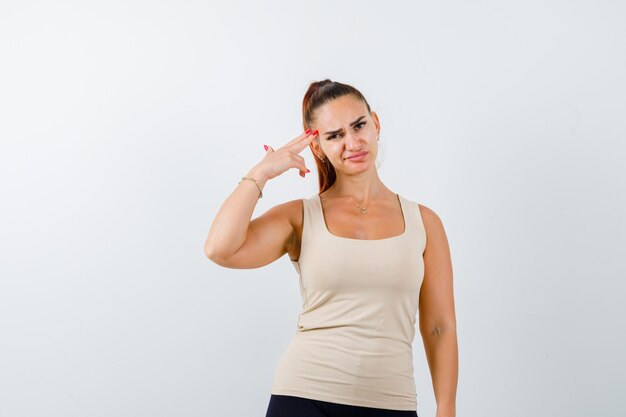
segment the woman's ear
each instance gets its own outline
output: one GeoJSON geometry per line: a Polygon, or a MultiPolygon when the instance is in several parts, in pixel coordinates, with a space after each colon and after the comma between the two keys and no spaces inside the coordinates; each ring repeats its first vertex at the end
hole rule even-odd
{"type": "Polygon", "coordinates": [[[380,123],[377,115],[375,111],[372,111],[371,114],[371,116],[374,121],[376,127],[377,133],[380,133],[380,123]]]}
{"type": "Polygon", "coordinates": [[[324,159],[323,153],[319,144],[319,138],[315,138],[309,145],[313,153],[320,159],[324,159]]]}

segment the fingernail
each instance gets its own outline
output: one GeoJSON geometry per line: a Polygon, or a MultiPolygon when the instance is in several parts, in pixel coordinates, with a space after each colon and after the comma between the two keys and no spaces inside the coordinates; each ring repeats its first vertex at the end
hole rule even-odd
{"type": "Polygon", "coordinates": [[[265,150],[267,151],[269,149],[267,145],[264,145],[265,150]]]}
{"type": "Polygon", "coordinates": [[[317,135],[318,132],[317,128],[313,133],[314,136],[317,135]]]}
{"type": "Polygon", "coordinates": [[[309,173],[310,171],[308,168],[306,172],[309,173]]]}
{"type": "Polygon", "coordinates": [[[307,134],[309,134],[311,131],[311,129],[309,129],[304,132],[307,134]]]}

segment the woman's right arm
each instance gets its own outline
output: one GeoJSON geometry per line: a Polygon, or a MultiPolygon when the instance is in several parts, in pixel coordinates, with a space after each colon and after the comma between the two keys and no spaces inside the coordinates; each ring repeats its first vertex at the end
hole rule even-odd
{"type": "MultiPolygon", "coordinates": [[[[250,220],[258,201],[259,191],[254,181],[242,180],[221,206],[212,224],[204,246],[205,255],[214,262],[222,266],[233,268],[254,268],[267,265],[286,253],[287,243],[294,229],[288,216],[290,203],[281,204],[272,208],[258,218],[250,220]]],[[[248,172],[247,177],[257,180],[262,189],[268,180],[277,176],[291,168],[298,168],[302,177],[307,170],[303,158],[298,155],[312,140],[316,135],[304,133],[276,151],[269,148],[265,158],[248,172]]]]}

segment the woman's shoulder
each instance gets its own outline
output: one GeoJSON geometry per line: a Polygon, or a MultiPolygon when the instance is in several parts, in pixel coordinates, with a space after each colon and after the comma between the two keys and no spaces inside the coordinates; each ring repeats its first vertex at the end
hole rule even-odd
{"type": "Polygon", "coordinates": [[[433,216],[436,216],[435,212],[431,209],[423,204],[419,203],[418,202],[403,196],[401,193],[400,196],[414,208],[419,209],[419,213],[421,216],[424,222],[426,222],[428,217],[428,220],[432,219],[433,216]]]}
{"type": "Polygon", "coordinates": [[[289,221],[296,235],[300,235],[299,231],[302,231],[303,217],[304,206],[306,198],[298,198],[281,203],[275,206],[273,210],[276,210],[289,221]]]}
{"type": "Polygon", "coordinates": [[[441,223],[441,219],[435,211],[429,207],[423,204],[419,203],[418,205],[423,221],[426,226],[427,222],[429,225],[437,223],[441,223]]]}
{"type": "Polygon", "coordinates": [[[419,211],[419,216],[423,225],[424,231],[427,236],[439,233],[443,226],[440,218],[434,210],[427,206],[423,204],[407,198],[403,197],[410,205],[410,209],[413,211],[419,211]]]}
{"type": "Polygon", "coordinates": [[[431,208],[422,204],[419,204],[419,208],[426,237],[426,248],[433,246],[433,243],[447,240],[443,223],[439,215],[431,208]]]}

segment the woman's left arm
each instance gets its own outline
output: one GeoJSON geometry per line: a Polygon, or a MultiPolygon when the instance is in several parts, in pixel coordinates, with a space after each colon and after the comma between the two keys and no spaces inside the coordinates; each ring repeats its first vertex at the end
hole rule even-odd
{"type": "Polygon", "coordinates": [[[424,253],[424,279],[420,290],[419,309],[419,326],[431,375],[437,406],[437,417],[456,417],[456,396],[458,376],[458,350],[453,289],[453,276],[452,265],[449,247],[443,224],[437,214],[427,207],[420,205],[422,217],[427,237],[426,247],[424,253]]]}

